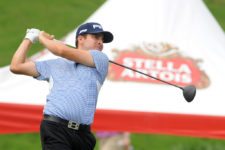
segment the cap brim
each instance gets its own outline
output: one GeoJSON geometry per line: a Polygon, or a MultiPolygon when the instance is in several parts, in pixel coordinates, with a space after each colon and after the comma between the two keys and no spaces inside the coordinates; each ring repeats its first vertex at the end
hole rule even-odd
{"type": "MultiPolygon", "coordinates": [[[[103,43],[109,43],[113,41],[113,37],[114,38],[112,33],[108,31],[104,31],[100,32],[91,32],[88,34],[93,34],[102,33],[104,37],[103,38],[103,43]]],[[[84,33],[87,34],[89,33],[84,33]]]]}
{"type": "Polygon", "coordinates": [[[102,32],[104,36],[103,41],[105,43],[109,43],[113,41],[113,34],[112,33],[107,31],[104,31],[102,32]]]}

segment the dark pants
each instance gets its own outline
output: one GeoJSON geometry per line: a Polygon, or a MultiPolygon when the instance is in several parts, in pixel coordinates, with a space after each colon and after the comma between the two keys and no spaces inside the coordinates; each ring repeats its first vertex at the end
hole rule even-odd
{"type": "Polygon", "coordinates": [[[79,131],[72,129],[71,129],[64,125],[58,123],[45,120],[44,119],[41,123],[40,129],[41,137],[42,149],[45,150],[93,150],[96,143],[96,140],[93,134],[89,131],[79,131]]]}

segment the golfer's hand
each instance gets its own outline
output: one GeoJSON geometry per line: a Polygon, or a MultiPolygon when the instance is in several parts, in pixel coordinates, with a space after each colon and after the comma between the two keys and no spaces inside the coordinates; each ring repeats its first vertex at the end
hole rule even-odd
{"type": "Polygon", "coordinates": [[[29,39],[32,43],[34,43],[38,42],[40,31],[41,30],[33,28],[31,29],[27,29],[25,37],[25,39],[29,39]]]}
{"type": "Polygon", "coordinates": [[[50,34],[44,31],[41,31],[39,35],[39,39],[41,39],[41,37],[48,38],[46,39],[53,40],[54,39],[54,35],[50,35],[50,34]]]}

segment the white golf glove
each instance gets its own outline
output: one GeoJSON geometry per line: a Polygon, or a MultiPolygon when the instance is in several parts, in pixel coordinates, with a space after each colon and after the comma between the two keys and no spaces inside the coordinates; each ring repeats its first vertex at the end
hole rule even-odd
{"type": "Polygon", "coordinates": [[[31,29],[27,29],[25,37],[25,39],[29,39],[32,43],[34,43],[38,42],[40,30],[38,29],[33,28],[31,29]]]}

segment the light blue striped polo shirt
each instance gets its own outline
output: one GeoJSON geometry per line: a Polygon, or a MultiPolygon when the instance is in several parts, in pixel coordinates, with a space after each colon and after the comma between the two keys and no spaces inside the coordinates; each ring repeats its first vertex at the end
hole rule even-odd
{"type": "Polygon", "coordinates": [[[50,92],[47,96],[47,100],[46,104],[44,108],[44,114],[56,116],[67,120],[71,120],[77,123],[86,124],[90,125],[93,121],[94,115],[96,108],[97,100],[99,91],[106,77],[108,70],[109,59],[105,54],[99,51],[95,50],[89,50],[92,56],[96,67],[94,68],[85,66],[63,58],[51,59],[53,60],[39,61],[35,62],[37,71],[40,73],[40,76],[36,79],[49,81],[50,85],[50,92]]]}

